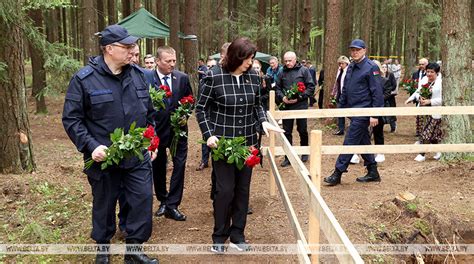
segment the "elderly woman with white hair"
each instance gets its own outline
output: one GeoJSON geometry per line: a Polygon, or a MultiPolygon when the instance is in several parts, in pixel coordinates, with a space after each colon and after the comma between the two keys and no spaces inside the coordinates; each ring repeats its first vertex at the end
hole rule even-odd
{"type": "MultiPolygon", "coordinates": [[[[335,99],[337,104],[337,107],[340,108],[339,101],[340,95],[341,95],[344,83],[344,79],[347,71],[347,67],[350,63],[349,59],[345,56],[340,56],[337,61],[337,62],[339,66],[336,78],[336,81],[332,89],[332,95],[335,99]]],[[[339,117],[338,120],[338,131],[335,132],[334,135],[344,135],[345,127],[345,117],[339,117]]]]}

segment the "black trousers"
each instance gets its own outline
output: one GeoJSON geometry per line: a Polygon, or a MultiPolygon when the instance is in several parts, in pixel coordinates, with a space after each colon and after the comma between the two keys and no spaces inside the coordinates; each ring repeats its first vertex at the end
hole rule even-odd
{"type": "Polygon", "coordinates": [[[323,106],[324,92],[324,85],[321,90],[320,88],[320,90],[318,100],[318,107],[319,109],[323,109],[324,104],[323,106]]]}
{"type": "Polygon", "coordinates": [[[158,152],[156,159],[152,162],[153,166],[153,178],[155,193],[157,200],[171,209],[176,209],[181,204],[184,187],[184,175],[185,171],[188,148],[187,138],[182,137],[178,141],[176,153],[176,157],[172,157],[173,165],[173,169],[170,181],[169,191],[167,190],[166,181],[166,177],[168,157],[165,150],[169,147],[165,145],[159,145],[158,152]]]}
{"type": "Polygon", "coordinates": [[[252,169],[245,166],[242,170],[238,170],[233,164],[228,164],[224,161],[221,160],[212,162],[215,175],[215,187],[213,204],[214,212],[214,230],[212,236],[213,243],[222,244],[230,237],[231,242],[237,243],[245,241],[245,237],[244,232],[246,224],[249,198],[252,169]]]}
{"type": "Polygon", "coordinates": [[[101,173],[100,177],[88,174],[88,180],[91,186],[93,198],[92,219],[93,227],[91,237],[98,243],[109,243],[116,231],[116,207],[118,198],[121,193],[127,206],[127,213],[123,217],[125,229],[128,235],[127,240],[134,240],[140,243],[146,242],[150,237],[152,229],[152,207],[153,199],[151,162],[150,157],[147,153],[143,162],[139,162],[136,166],[128,168],[115,168],[109,169],[101,173]]]}
{"type": "MultiPolygon", "coordinates": [[[[299,134],[300,138],[300,145],[303,146],[308,146],[309,141],[308,137],[307,120],[308,119],[296,119],[297,130],[299,134]]],[[[285,131],[284,133],[286,137],[291,145],[293,144],[292,137],[292,133],[295,119],[283,119],[283,128],[285,131]]]]}
{"type": "Polygon", "coordinates": [[[384,145],[384,132],[383,130],[384,126],[384,122],[383,118],[378,118],[378,119],[379,122],[377,126],[373,127],[372,131],[373,133],[374,141],[374,145],[384,145]]]}

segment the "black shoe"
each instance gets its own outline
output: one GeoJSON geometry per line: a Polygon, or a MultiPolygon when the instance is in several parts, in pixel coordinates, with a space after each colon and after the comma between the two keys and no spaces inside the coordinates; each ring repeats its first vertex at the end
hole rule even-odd
{"type": "Polygon", "coordinates": [[[344,135],[344,131],[340,130],[339,130],[335,132],[334,131],[333,135],[344,135]]]}
{"type": "Polygon", "coordinates": [[[253,214],[253,210],[250,206],[249,208],[248,206],[247,215],[253,214]]]}
{"type": "Polygon", "coordinates": [[[156,217],[160,217],[164,215],[166,210],[166,205],[164,204],[160,204],[159,208],[156,212],[155,215],[156,217]]]}
{"type": "Polygon", "coordinates": [[[309,156],[307,155],[302,155],[301,159],[302,161],[303,162],[307,162],[309,158],[309,156]]]}
{"type": "Polygon", "coordinates": [[[225,253],[225,249],[224,244],[213,244],[210,250],[212,252],[218,254],[223,254],[225,253]]]}
{"type": "Polygon", "coordinates": [[[127,264],[158,264],[159,262],[158,260],[153,258],[149,258],[148,256],[143,253],[139,253],[137,254],[131,254],[125,255],[124,259],[124,263],[127,264]]]}
{"type": "Polygon", "coordinates": [[[107,254],[98,254],[96,255],[95,264],[106,264],[110,263],[109,259],[109,255],[107,254]]]}
{"type": "Polygon", "coordinates": [[[196,167],[196,171],[200,171],[204,170],[204,169],[209,167],[208,163],[201,162],[197,168],[196,167]]]}
{"type": "Polygon", "coordinates": [[[234,249],[235,249],[240,252],[249,251],[250,249],[250,245],[248,243],[244,242],[239,242],[233,243],[235,242],[230,242],[228,246],[234,249]]]}
{"type": "Polygon", "coordinates": [[[281,162],[281,167],[286,167],[290,165],[290,162],[286,157],[282,163],[281,162]]]}
{"type": "Polygon", "coordinates": [[[328,186],[333,186],[337,185],[341,183],[342,172],[340,171],[336,168],[332,174],[328,177],[326,177],[324,178],[324,182],[327,183],[328,186]]]}
{"type": "Polygon", "coordinates": [[[172,219],[178,221],[184,221],[186,220],[186,216],[179,211],[179,209],[175,208],[177,209],[166,209],[165,213],[164,214],[166,218],[172,219]]]}
{"type": "Polygon", "coordinates": [[[381,180],[381,178],[378,172],[376,164],[371,164],[367,166],[368,173],[365,176],[357,178],[356,181],[359,182],[380,182],[381,180]]]}

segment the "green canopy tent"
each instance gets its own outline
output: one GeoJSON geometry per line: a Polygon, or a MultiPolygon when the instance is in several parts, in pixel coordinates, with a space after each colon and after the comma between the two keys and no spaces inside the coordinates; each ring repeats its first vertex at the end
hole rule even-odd
{"type": "Polygon", "coordinates": [[[138,10],[122,20],[118,24],[124,27],[128,30],[131,35],[142,38],[147,38],[151,39],[156,38],[168,38],[170,34],[169,26],[154,16],[143,7],[138,10]]]}
{"type": "MultiPolygon", "coordinates": [[[[266,70],[269,66],[269,60],[272,55],[267,54],[259,52],[257,52],[255,58],[256,59],[258,59],[262,64],[262,69],[265,74],[266,70]]],[[[220,59],[220,53],[218,53],[211,56],[209,57],[212,59],[219,61],[220,59]]]]}

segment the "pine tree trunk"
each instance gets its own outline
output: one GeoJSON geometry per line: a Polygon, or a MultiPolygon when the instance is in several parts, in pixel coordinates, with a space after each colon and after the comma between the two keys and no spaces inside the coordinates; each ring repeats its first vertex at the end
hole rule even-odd
{"type": "MultiPolygon", "coordinates": [[[[156,14],[154,14],[157,18],[164,22],[165,20],[166,22],[164,8],[165,7],[163,1],[161,0],[156,0],[156,14]]],[[[164,46],[166,43],[164,38],[161,38],[156,40],[156,47],[164,46]]]]}
{"type": "MultiPolygon", "coordinates": [[[[323,59],[323,52],[324,48],[323,41],[324,33],[320,35],[315,37],[314,45],[315,45],[314,49],[316,53],[315,65],[318,65],[322,63],[323,59]]],[[[324,4],[327,0],[321,0],[317,2],[316,7],[316,27],[320,29],[324,29],[323,23],[325,14],[324,9],[324,4]]]]}
{"type": "Polygon", "coordinates": [[[110,25],[115,24],[117,21],[117,15],[115,3],[115,0],[107,0],[107,11],[108,23],[106,24],[110,25]]]}
{"type": "Polygon", "coordinates": [[[267,37],[264,33],[266,13],[266,0],[258,0],[258,23],[259,27],[258,31],[259,33],[257,41],[257,46],[259,51],[266,53],[268,52],[267,47],[267,37]]]}
{"type": "Polygon", "coordinates": [[[66,9],[67,8],[63,7],[61,9],[62,18],[61,21],[62,21],[63,39],[63,43],[66,45],[68,45],[69,41],[68,39],[68,35],[67,14],[66,9]]]}
{"type": "Polygon", "coordinates": [[[170,32],[169,45],[175,49],[176,51],[177,64],[176,65],[178,69],[180,66],[180,45],[179,40],[178,33],[180,30],[179,25],[180,27],[179,19],[175,19],[179,17],[180,17],[179,8],[179,1],[177,0],[170,0],[169,3],[169,9],[170,19],[169,23],[170,27],[170,32]]]}
{"type": "MultiPolygon", "coordinates": [[[[131,4],[130,0],[123,0],[121,1],[122,3],[122,19],[130,15],[131,13],[131,4]]],[[[86,1],[88,0],[83,0],[86,1]]]]}
{"type": "MultiPolygon", "coordinates": [[[[470,28],[470,23],[469,19],[470,15],[470,5],[469,0],[461,0],[455,1],[447,0],[443,0],[442,31],[442,66],[443,88],[442,92],[443,104],[449,106],[472,106],[472,74],[473,74],[471,57],[470,28]]],[[[446,125],[446,131],[444,141],[447,143],[472,143],[472,126],[471,128],[469,117],[465,115],[451,115],[442,117],[446,125]]],[[[445,153],[444,158],[449,160],[466,157],[470,153],[445,153]]]]}
{"type": "MultiPolygon", "coordinates": [[[[0,15],[0,63],[5,65],[0,72],[0,161],[0,173],[4,174],[9,173],[15,173],[32,172],[35,168],[28,115],[26,95],[24,63],[24,57],[23,50],[24,46],[22,32],[18,25],[23,23],[23,17],[19,17],[13,21],[6,21],[4,16],[0,15]]],[[[12,14],[20,13],[22,1],[11,1],[0,4],[1,11],[12,14]]],[[[11,15],[14,17],[19,15],[11,15]]]]}
{"type": "Polygon", "coordinates": [[[324,62],[323,66],[324,72],[324,84],[322,88],[324,91],[323,107],[326,108],[330,104],[331,90],[335,82],[338,66],[336,62],[340,52],[339,46],[342,33],[341,26],[342,8],[343,4],[342,0],[332,0],[328,1],[326,17],[327,21],[326,25],[328,34],[325,35],[325,43],[324,62]]]}
{"type": "Polygon", "coordinates": [[[133,12],[135,12],[142,7],[141,2],[141,0],[134,0],[134,7],[133,12]]]}
{"type": "MultiPolygon", "coordinates": [[[[185,72],[190,76],[191,82],[192,87],[197,88],[198,77],[196,68],[198,56],[198,41],[189,39],[184,41],[184,48],[185,68],[185,72]]],[[[184,29],[184,33],[187,35],[197,35],[198,15],[197,16],[198,4],[198,0],[186,0],[185,3],[184,29]]],[[[197,95],[197,90],[193,88],[193,94],[197,95]]]]}
{"type": "Polygon", "coordinates": [[[97,31],[97,15],[93,5],[93,0],[83,0],[82,16],[83,22],[82,26],[83,32],[83,47],[84,55],[83,59],[85,64],[87,64],[89,57],[93,56],[98,54],[98,42],[96,36],[94,35],[97,31]]]}
{"type": "Polygon", "coordinates": [[[300,49],[300,53],[303,58],[308,58],[308,53],[310,45],[310,35],[312,20],[312,0],[303,0],[303,11],[302,18],[303,16],[302,23],[301,37],[300,44],[301,44],[300,49]]]}
{"type": "Polygon", "coordinates": [[[345,8],[344,9],[344,13],[345,15],[342,20],[343,22],[343,30],[342,37],[341,54],[347,54],[347,47],[349,46],[352,39],[353,23],[353,5],[354,5],[352,0],[345,0],[344,3],[345,8]]]}
{"type": "Polygon", "coordinates": [[[281,14],[280,18],[281,36],[281,45],[280,47],[279,54],[282,54],[291,49],[290,42],[291,38],[290,27],[289,18],[291,15],[291,5],[293,4],[286,0],[282,0],[280,1],[281,11],[280,9],[281,14]]]}
{"type": "Polygon", "coordinates": [[[227,33],[228,33],[227,39],[230,43],[231,42],[237,37],[238,33],[238,14],[237,10],[238,6],[238,1],[236,0],[228,0],[228,21],[229,19],[228,25],[228,29],[227,33]]]}
{"type": "Polygon", "coordinates": [[[224,19],[224,1],[218,0],[214,0],[216,1],[214,5],[216,9],[216,19],[218,24],[216,30],[215,38],[216,37],[214,44],[215,43],[216,43],[218,48],[218,52],[220,52],[220,48],[224,43],[226,39],[225,34],[225,28],[222,22],[224,19]]]}
{"type": "MultiPolygon", "coordinates": [[[[33,78],[32,87],[32,95],[35,99],[36,107],[36,113],[47,113],[47,109],[44,95],[42,92],[46,85],[46,72],[44,66],[45,61],[43,55],[43,51],[35,46],[29,41],[29,48],[31,57],[32,71],[32,80],[33,78]]],[[[38,28],[38,30],[42,31],[43,21],[42,10],[38,9],[33,9],[29,11],[29,17],[33,20],[34,26],[38,28]]]]}
{"type": "MultiPolygon", "coordinates": [[[[361,36],[362,40],[364,40],[367,45],[370,45],[371,41],[371,34],[373,26],[372,17],[373,19],[373,7],[372,0],[365,0],[364,2],[363,15],[364,19],[362,21],[362,27],[361,36]]],[[[369,55],[371,51],[374,47],[367,47],[367,55],[369,55]]]]}
{"type": "MultiPolygon", "coordinates": [[[[400,62],[402,62],[401,57],[402,57],[403,43],[404,34],[405,30],[404,28],[405,22],[405,17],[407,16],[399,16],[396,20],[396,31],[395,50],[396,56],[397,56],[400,62]]],[[[397,14],[404,14],[405,12],[405,5],[401,1],[399,4],[398,2],[397,14]]],[[[406,70],[405,72],[405,77],[406,75],[406,70]]]]}
{"type": "Polygon", "coordinates": [[[414,2],[411,0],[406,0],[406,7],[408,11],[406,13],[407,18],[406,19],[406,34],[405,62],[404,64],[405,68],[405,77],[408,78],[414,70],[413,66],[417,64],[417,59],[416,55],[417,51],[417,35],[418,37],[417,27],[412,25],[416,25],[417,20],[415,6],[414,2]]]}
{"type": "Polygon", "coordinates": [[[98,0],[96,1],[97,7],[97,13],[98,17],[97,21],[98,29],[97,31],[102,31],[106,26],[105,18],[104,5],[104,0],[98,0]]]}

